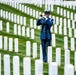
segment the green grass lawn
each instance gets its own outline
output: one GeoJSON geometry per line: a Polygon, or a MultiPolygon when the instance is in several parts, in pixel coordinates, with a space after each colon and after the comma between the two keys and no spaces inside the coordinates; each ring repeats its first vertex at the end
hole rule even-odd
{"type": "MultiPolygon", "coordinates": [[[[39,59],[40,55],[39,57],[40,49],[39,51],[40,43],[40,30],[35,29],[35,40],[33,40],[29,38],[21,36],[15,35],[13,34],[13,30],[14,28],[13,27],[14,23],[8,20],[4,19],[0,17],[0,20],[4,21],[3,22],[3,31],[0,31],[0,35],[14,38],[18,38],[19,40],[19,52],[18,53],[6,51],[4,50],[0,50],[1,55],[2,59],[1,63],[2,61],[2,72],[1,70],[2,75],[4,75],[3,64],[3,57],[5,54],[9,54],[11,58],[11,75],[13,75],[12,60],[13,56],[19,56],[20,58],[20,75],[23,75],[23,58],[26,57],[26,41],[31,41],[31,58],[30,56],[32,64],[31,65],[31,70],[32,74],[30,75],[35,75],[35,68],[34,64],[35,66],[35,61],[36,59],[33,59],[32,54],[32,45],[35,41],[38,45],[38,49],[37,47],[38,51],[37,49],[38,55],[37,53],[38,58],[37,59],[39,59]],[[10,22],[10,33],[6,33],[6,22],[10,22]]],[[[58,67],[58,73],[59,71],[58,75],[64,75],[64,35],[62,35],[56,34],[56,47],[53,47],[53,55],[52,53],[53,57],[53,61],[55,61],[56,57],[55,58],[56,54],[56,48],[61,48],[62,52],[61,50],[61,66],[58,67]]],[[[27,26],[25,27],[29,27],[30,26],[29,23],[30,25],[29,21],[30,23],[30,18],[36,19],[37,18],[28,15],[10,6],[5,4],[1,4],[0,2],[0,9],[2,9],[10,12],[16,14],[23,16],[25,16],[27,18],[26,23],[27,21],[27,26]]],[[[31,8],[39,11],[42,12],[44,11],[44,4],[42,8],[40,8],[32,4],[23,4],[31,8]]],[[[42,75],[48,75],[48,63],[44,63],[44,67],[43,65],[44,69],[44,74],[42,75]]],[[[70,61],[70,63],[74,65],[74,51],[70,51],[71,58],[70,56],[71,63],[70,61]]],[[[58,16],[64,18],[64,16],[61,16],[56,13],[57,12],[52,12],[51,14],[55,16],[58,16]]],[[[67,38],[69,38],[68,42],[69,40],[69,51],[70,49],[70,37],[67,38]]],[[[55,4],[54,9],[55,7],[54,11],[56,11],[57,6],[55,4]]],[[[71,11],[73,10],[67,9],[71,11]]],[[[75,42],[76,43],[76,40],[75,38],[75,42]]],[[[75,46],[76,46],[76,44],[75,43],[75,46]]],[[[75,74],[76,75],[76,71],[75,74]]],[[[68,28],[67,29],[68,31],[68,28]]]]}

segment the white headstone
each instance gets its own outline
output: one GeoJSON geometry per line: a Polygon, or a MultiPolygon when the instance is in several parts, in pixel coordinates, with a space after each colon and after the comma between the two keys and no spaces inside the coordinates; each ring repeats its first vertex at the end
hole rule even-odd
{"type": "Polygon", "coordinates": [[[56,23],[58,26],[59,22],[59,17],[56,17],[56,23]]]}
{"type": "Polygon", "coordinates": [[[1,44],[3,44],[2,40],[2,36],[0,34],[0,49],[2,49],[3,45],[1,44]]]}
{"type": "Polygon", "coordinates": [[[51,63],[52,61],[52,47],[50,45],[48,48],[48,63],[51,63]]]}
{"type": "Polygon", "coordinates": [[[17,15],[17,23],[19,24],[21,22],[19,21],[20,17],[21,16],[17,15]]]}
{"type": "Polygon", "coordinates": [[[12,12],[11,16],[11,20],[13,23],[14,19],[14,14],[12,12]]]}
{"type": "Polygon", "coordinates": [[[8,11],[6,11],[5,14],[6,14],[5,18],[8,19],[8,11]]]}
{"type": "Polygon", "coordinates": [[[57,25],[54,25],[54,33],[58,34],[57,33],[57,25]]]}
{"type": "Polygon", "coordinates": [[[22,12],[24,12],[24,5],[22,5],[22,12]]]}
{"type": "Polygon", "coordinates": [[[69,64],[70,64],[70,51],[69,50],[65,50],[65,61],[64,59],[65,63],[65,66],[69,64]]]}
{"type": "Polygon", "coordinates": [[[65,17],[64,19],[64,27],[66,27],[67,26],[66,19],[65,17]]]}
{"type": "Polygon", "coordinates": [[[54,32],[54,29],[53,31],[54,26],[53,25],[50,29],[51,32],[54,32]]]}
{"type": "Polygon", "coordinates": [[[64,50],[67,50],[68,48],[68,37],[64,37],[64,50]]]}
{"type": "Polygon", "coordinates": [[[71,46],[70,46],[72,51],[75,51],[75,42],[74,38],[71,38],[71,46]]]}
{"type": "Polygon", "coordinates": [[[75,5],[73,5],[73,10],[75,10],[75,5]]]}
{"type": "Polygon", "coordinates": [[[64,69],[64,75],[74,75],[74,66],[70,64],[69,64],[65,66],[64,69]]]}
{"type": "Polygon", "coordinates": [[[64,17],[66,17],[66,10],[64,8],[64,17]]]}
{"type": "Polygon", "coordinates": [[[8,55],[4,55],[4,75],[10,75],[10,56],[8,55]]]}
{"type": "Polygon", "coordinates": [[[20,23],[22,26],[23,22],[23,18],[24,17],[20,16],[20,23]]]}
{"type": "Polygon", "coordinates": [[[25,36],[25,26],[22,26],[22,36],[25,36]]]}
{"type": "Polygon", "coordinates": [[[34,26],[35,30],[37,26],[36,24],[36,20],[34,20],[34,26]]]}
{"type": "Polygon", "coordinates": [[[74,14],[74,19],[76,22],[76,14],[74,14]]]}
{"type": "Polygon", "coordinates": [[[58,67],[56,62],[51,62],[53,63],[49,63],[49,75],[58,75],[58,67]]]}
{"type": "Polygon", "coordinates": [[[31,8],[27,7],[27,14],[30,14],[29,9],[31,8]]]}
{"type": "Polygon", "coordinates": [[[0,30],[1,32],[3,28],[2,25],[2,21],[0,21],[0,30]]]}
{"type": "Polygon", "coordinates": [[[14,34],[17,35],[17,24],[14,24],[14,34]]]}
{"type": "Polygon", "coordinates": [[[62,7],[60,11],[62,12],[60,12],[62,16],[63,14],[63,9],[62,7]]]}
{"type": "Polygon", "coordinates": [[[72,28],[75,29],[75,20],[72,20],[72,28]]]}
{"type": "Polygon", "coordinates": [[[37,16],[36,15],[36,13],[34,9],[33,11],[33,17],[37,16]]]}
{"type": "Polygon", "coordinates": [[[48,10],[50,10],[50,4],[48,4],[48,10]]]}
{"type": "Polygon", "coordinates": [[[37,43],[33,43],[33,58],[37,58],[37,43]]]}
{"type": "Polygon", "coordinates": [[[23,5],[19,4],[19,10],[21,10],[22,6],[23,5]]]}
{"type": "Polygon", "coordinates": [[[25,6],[24,8],[25,12],[24,10],[25,14],[27,11],[27,6],[25,6]]]}
{"type": "Polygon", "coordinates": [[[6,17],[5,12],[4,10],[3,12],[3,18],[5,18],[6,17]]]}
{"type": "Polygon", "coordinates": [[[11,20],[11,13],[9,12],[8,16],[8,20],[11,20]]]}
{"type": "Polygon", "coordinates": [[[62,26],[59,26],[59,34],[62,34],[62,26]]]}
{"type": "Polygon", "coordinates": [[[17,15],[15,13],[14,17],[14,21],[16,24],[17,20],[17,15]]]}
{"type": "Polygon", "coordinates": [[[19,64],[20,60],[19,62],[19,57],[17,56],[13,56],[13,75],[20,75],[20,69],[19,66],[20,68],[19,64]]]}
{"type": "Polygon", "coordinates": [[[30,19],[30,27],[33,28],[33,19],[30,19]]]}
{"type": "Polygon", "coordinates": [[[7,50],[8,48],[8,37],[6,35],[4,38],[4,50],[7,50]]]}
{"type": "Polygon", "coordinates": [[[26,41],[26,56],[31,56],[31,45],[30,41],[26,41]]]}
{"type": "Polygon", "coordinates": [[[70,19],[68,19],[68,28],[70,28],[70,19]]]}
{"type": "Polygon", "coordinates": [[[74,29],[74,36],[76,39],[76,29],[74,29]]]}
{"type": "Polygon", "coordinates": [[[70,16],[71,20],[73,20],[73,13],[72,11],[70,16]]]}
{"type": "Polygon", "coordinates": [[[0,54],[0,75],[1,75],[1,52],[0,54]]]}
{"type": "Polygon", "coordinates": [[[39,17],[38,12],[37,10],[36,12],[36,18],[38,18],[39,17]]]}
{"type": "Polygon", "coordinates": [[[21,35],[21,25],[18,25],[18,35],[21,35]]]}
{"type": "Polygon", "coordinates": [[[42,60],[36,60],[35,63],[35,75],[43,75],[43,64],[42,60]]]}
{"type": "Polygon", "coordinates": [[[34,33],[34,29],[31,29],[31,39],[34,39],[35,38],[34,33]]]}
{"type": "Polygon", "coordinates": [[[71,12],[67,11],[67,18],[70,18],[70,13],[71,12]]]}
{"type": "Polygon", "coordinates": [[[64,27],[64,35],[67,35],[67,27],[64,27]]]}
{"type": "Polygon", "coordinates": [[[26,17],[24,17],[23,20],[23,25],[26,26],[26,17]]]}
{"type": "Polygon", "coordinates": [[[9,22],[7,22],[6,25],[6,32],[9,33],[10,31],[9,22]]]}
{"type": "Polygon", "coordinates": [[[52,46],[55,47],[56,47],[56,43],[55,34],[52,34],[52,46]]]}
{"type": "Polygon", "coordinates": [[[74,62],[75,72],[76,70],[76,50],[74,53],[74,62]]]}
{"type": "Polygon", "coordinates": [[[45,6],[45,10],[47,10],[47,2],[46,0],[45,6]]]}
{"type": "Polygon", "coordinates": [[[72,37],[72,28],[69,28],[69,32],[68,30],[69,34],[69,37],[72,37]]]}
{"type": "Polygon", "coordinates": [[[44,61],[43,60],[43,56],[42,51],[42,45],[40,45],[40,60],[44,61]]]}
{"type": "Polygon", "coordinates": [[[60,10],[58,6],[57,9],[57,14],[59,14],[60,10]]]}
{"type": "Polygon", "coordinates": [[[62,18],[60,18],[60,24],[62,27],[62,18]]]}
{"type": "Polygon", "coordinates": [[[51,11],[53,11],[53,4],[51,4],[51,11]]]}
{"type": "Polygon", "coordinates": [[[33,15],[32,8],[30,10],[30,15],[32,16],[33,15]]]}
{"type": "Polygon", "coordinates": [[[26,28],[26,37],[30,37],[30,28],[26,28]]]}
{"type": "Polygon", "coordinates": [[[56,48],[56,62],[60,67],[61,63],[61,49],[60,48],[56,48]]]}
{"type": "Polygon", "coordinates": [[[13,51],[13,38],[9,38],[9,51],[13,51]]]}
{"type": "Polygon", "coordinates": [[[0,14],[2,18],[3,15],[3,10],[1,8],[0,14]]]}
{"type": "Polygon", "coordinates": [[[27,57],[26,56],[23,60],[23,75],[31,75],[31,59],[27,57]]]}
{"type": "Polygon", "coordinates": [[[14,41],[14,51],[16,52],[20,51],[18,49],[18,38],[15,38],[14,41]]]}

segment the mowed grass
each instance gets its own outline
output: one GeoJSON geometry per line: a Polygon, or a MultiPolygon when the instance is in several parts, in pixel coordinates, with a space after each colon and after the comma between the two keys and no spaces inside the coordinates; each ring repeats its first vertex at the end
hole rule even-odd
{"type": "MultiPolygon", "coordinates": [[[[15,56],[19,56],[20,60],[20,75],[23,75],[23,58],[26,57],[26,41],[31,41],[31,58],[30,56],[31,60],[31,63],[32,61],[31,66],[31,75],[35,75],[35,60],[40,58],[39,54],[40,52],[40,42],[41,44],[40,39],[40,30],[35,29],[35,40],[33,40],[30,38],[20,36],[16,35],[14,35],[13,30],[14,30],[13,26],[14,28],[14,23],[8,20],[4,19],[0,17],[0,20],[4,21],[3,22],[3,31],[0,31],[0,35],[14,38],[18,38],[19,40],[19,52],[17,53],[13,52],[9,52],[7,49],[7,51],[3,50],[0,50],[1,55],[2,59],[1,63],[2,61],[2,72],[1,70],[2,75],[4,75],[3,60],[3,58],[5,54],[9,54],[10,56],[11,63],[10,61],[11,67],[11,75],[13,75],[13,68],[12,67],[13,63],[12,65],[13,59],[12,61],[14,55],[15,56]],[[37,56],[38,54],[38,58],[34,59],[33,60],[32,53],[32,45],[35,41],[38,45],[37,52],[38,52],[37,56]],[[10,33],[6,33],[6,22],[10,22],[10,33]]],[[[56,61],[56,48],[61,48],[62,52],[61,50],[61,66],[58,67],[58,71],[59,73],[57,74],[62,75],[64,75],[64,35],[62,35],[56,34],[56,47],[53,47],[53,55],[52,53],[53,57],[53,61],[56,61]]],[[[2,9],[10,12],[21,16],[25,16],[26,18],[27,26],[25,27],[30,27],[30,18],[37,19],[33,17],[28,15],[29,14],[26,14],[8,5],[4,4],[1,4],[0,2],[0,9],[2,9]]],[[[42,8],[40,8],[32,4],[23,4],[29,7],[39,11],[42,12],[44,11],[44,4],[42,8]]],[[[48,63],[43,63],[44,65],[43,64],[44,70],[44,74],[42,75],[48,75],[48,65],[49,67],[48,63]]],[[[70,58],[71,64],[75,65],[74,64],[74,52],[72,51],[70,51],[70,55],[72,56],[70,58]]],[[[57,12],[53,12],[50,14],[64,18],[64,16],[61,16],[56,13],[57,12]]],[[[56,11],[57,6],[54,6],[54,11],[56,11]]],[[[70,37],[69,39],[69,51],[70,49],[70,37]]],[[[76,43],[76,40],[75,38],[75,42],[76,43]]],[[[76,46],[76,44],[75,43],[75,46],[76,46]]],[[[71,9],[70,11],[72,11],[71,9]]],[[[75,74],[76,75],[76,71],[75,74]]]]}

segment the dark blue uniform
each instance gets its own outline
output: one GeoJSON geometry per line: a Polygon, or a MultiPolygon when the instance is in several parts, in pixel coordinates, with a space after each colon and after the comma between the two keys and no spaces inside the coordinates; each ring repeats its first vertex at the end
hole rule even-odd
{"type": "Polygon", "coordinates": [[[49,18],[46,20],[46,18],[42,18],[37,21],[37,26],[42,25],[41,33],[40,37],[42,46],[43,57],[43,61],[46,62],[47,60],[47,56],[46,49],[49,45],[50,47],[51,35],[50,29],[53,24],[53,19],[49,18]]]}

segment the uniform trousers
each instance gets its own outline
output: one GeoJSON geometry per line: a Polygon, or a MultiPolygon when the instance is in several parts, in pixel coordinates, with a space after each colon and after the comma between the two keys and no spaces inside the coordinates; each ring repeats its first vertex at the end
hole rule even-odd
{"type": "Polygon", "coordinates": [[[47,62],[47,50],[48,46],[50,46],[51,39],[41,39],[42,50],[43,58],[43,62],[47,62]]]}

